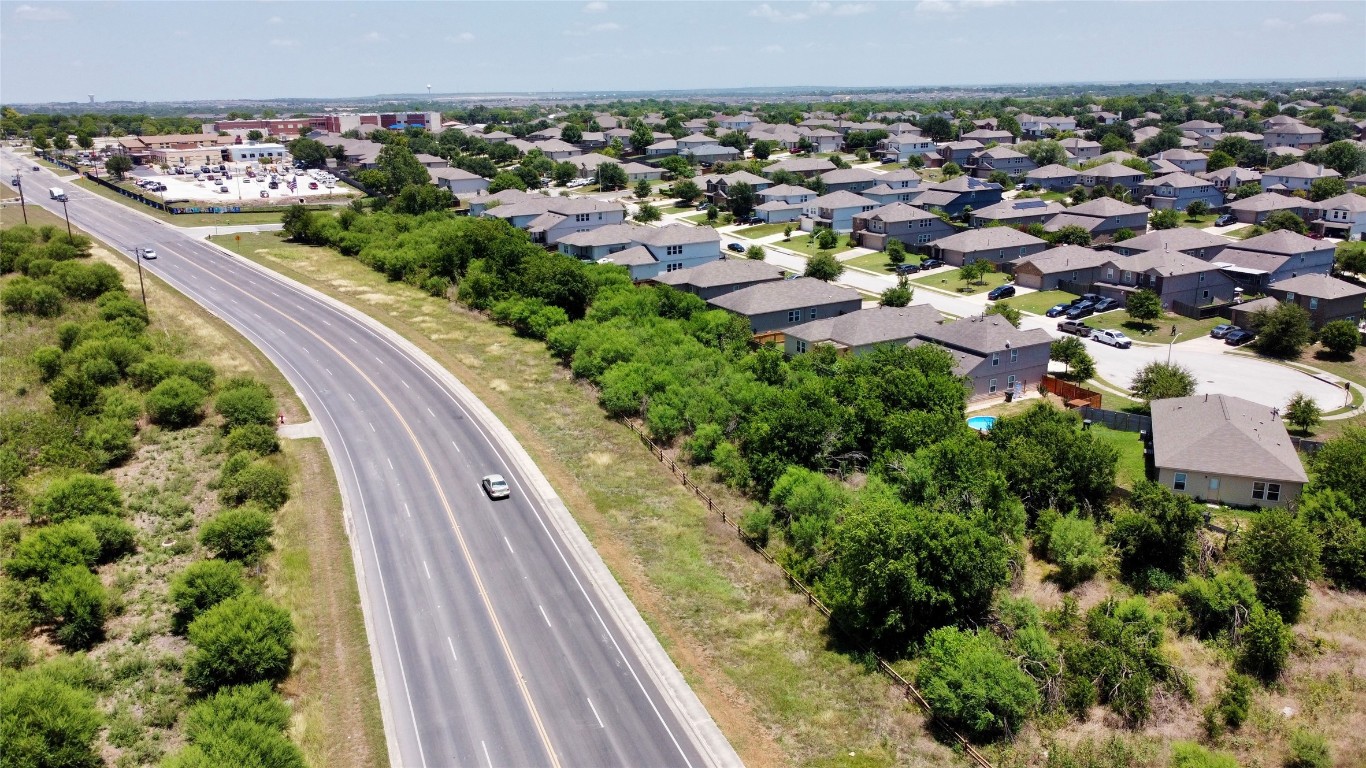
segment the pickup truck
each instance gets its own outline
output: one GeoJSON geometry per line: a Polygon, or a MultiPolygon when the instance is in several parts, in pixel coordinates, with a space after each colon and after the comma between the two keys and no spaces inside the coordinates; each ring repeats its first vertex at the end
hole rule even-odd
{"type": "Polygon", "coordinates": [[[1057,324],[1057,330],[1065,333],[1074,334],[1081,337],[1090,337],[1092,329],[1083,322],[1079,320],[1065,320],[1057,324]]]}

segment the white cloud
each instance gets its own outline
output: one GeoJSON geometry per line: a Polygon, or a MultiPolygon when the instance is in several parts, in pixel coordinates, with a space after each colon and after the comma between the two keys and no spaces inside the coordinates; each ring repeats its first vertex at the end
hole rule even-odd
{"type": "Polygon", "coordinates": [[[571,29],[565,30],[563,34],[567,36],[580,37],[587,36],[593,34],[615,32],[620,31],[624,29],[623,25],[613,22],[605,22],[587,26],[579,25],[571,29]]]}
{"type": "Polygon", "coordinates": [[[831,14],[838,17],[843,16],[853,16],[860,15],[872,12],[874,9],[873,3],[844,3],[834,7],[831,14]]]}
{"type": "Polygon", "coordinates": [[[471,32],[463,32],[456,35],[448,35],[444,38],[446,42],[455,43],[462,43],[474,41],[475,37],[471,32]]]}
{"type": "Polygon", "coordinates": [[[388,39],[376,30],[363,35],[361,39],[364,42],[371,43],[384,42],[388,39]]]}
{"type": "Polygon", "coordinates": [[[847,17],[865,14],[874,10],[873,3],[836,3],[819,1],[811,3],[803,8],[793,3],[780,5],[781,10],[768,3],[763,3],[751,10],[748,16],[778,23],[791,23],[802,22],[817,17],[828,16],[847,17]]]}
{"type": "Polygon", "coordinates": [[[280,24],[284,23],[283,17],[278,16],[271,16],[267,21],[271,24],[280,24]]]}
{"type": "Polygon", "coordinates": [[[761,52],[767,54],[780,54],[784,52],[783,46],[772,44],[761,49],[761,52]]]}
{"type": "Polygon", "coordinates": [[[1347,22],[1347,18],[1344,14],[1338,13],[1320,13],[1309,16],[1305,21],[1306,24],[1321,26],[1325,26],[1341,24],[1347,22]]]}
{"type": "Polygon", "coordinates": [[[790,20],[788,16],[780,12],[767,3],[763,3],[750,11],[748,15],[752,17],[778,22],[790,20]]]}
{"type": "Polygon", "coordinates": [[[583,13],[602,13],[608,11],[608,6],[606,2],[602,2],[599,0],[595,0],[594,2],[590,2],[585,5],[582,10],[583,13]]]}
{"type": "Polygon", "coordinates": [[[281,48],[291,48],[299,46],[299,41],[293,39],[281,38],[270,39],[269,44],[274,47],[281,48]]]}
{"type": "Polygon", "coordinates": [[[48,5],[40,7],[23,4],[14,9],[14,19],[21,21],[45,22],[58,21],[66,21],[72,18],[71,14],[64,9],[48,5]]]}
{"type": "Polygon", "coordinates": [[[945,0],[922,0],[916,6],[914,10],[917,15],[950,15],[958,12],[958,6],[945,0]]]}

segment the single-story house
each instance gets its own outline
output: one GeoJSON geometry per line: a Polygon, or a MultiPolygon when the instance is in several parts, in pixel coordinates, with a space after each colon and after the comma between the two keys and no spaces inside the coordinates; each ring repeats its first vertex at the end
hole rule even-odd
{"type": "Polygon", "coordinates": [[[1065,191],[1071,189],[1078,184],[1080,176],[1079,172],[1066,166],[1055,164],[1051,164],[1030,171],[1025,174],[1024,182],[1029,185],[1033,185],[1045,190],[1065,191]]]}
{"type": "Polygon", "coordinates": [[[1089,190],[1097,186],[1113,186],[1117,184],[1131,192],[1136,192],[1138,186],[1146,177],[1146,173],[1115,162],[1108,162],[1101,165],[1080,171],[1078,183],[1089,190]]]}
{"type": "Polygon", "coordinates": [[[826,187],[827,192],[847,191],[857,193],[876,185],[880,179],[878,175],[866,169],[860,168],[849,168],[847,169],[837,169],[823,173],[819,177],[826,187]]]}
{"type": "Polygon", "coordinates": [[[489,180],[470,172],[461,169],[445,167],[447,168],[436,168],[429,171],[431,182],[442,188],[449,190],[454,195],[469,194],[483,192],[489,188],[489,180]]]}
{"type": "Polygon", "coordinates": [[[658,274],[647,281],[655,284],[666,285],[681,291],[695,295],[706,301],[722,295],[763,283],[778,282],[784,279],[785,269],[762,261],[743,259],[720,259],[694,267],[658,274]]]}
{"type": "Polygon", "coordinates": [[[1055,290],[1060,288],[1060,283],[1065,281],[1088,287],[1099,278],[1101,268],[1113,257],[1111,253],[1073,245],[1065,245],[1040,252],[1012,261],[1014,281],[1018,286],[1040,290],[1055,290]]]}
{"type": "Polygon", "coordinates": [[[757,334],[783,330],[807,322],[855,312],[862,308],[862,296],[854,289],[836,285],[810,277],[796,277],[779,281],[759,283],[708,299],[708,304],[716,308],[724,309],[749,319],[752,331],[757,334]]]}
{"type": "Polygon", "coordinates": [[[1307,221],[1315,217],[1319,209],[1319,204],[1303,198],[1271,192],[1265,192],[1227,204],[1227,209],[1238,222],[1246,224],[1260,224],[1272,213],[1283,210],[1289,210],[1307,221]]]}
{"type": "Polygon", "coordinates": [[[1183,149],[1172,149],[1163,151],[1146,159],[1154,165],[1154,169],[1160,172],[1167,167],[1164,163],[1175,167],[1179,171],[1189,174],[1204,172],[1207,168],[1208,157],[1202,153],[1183,149]]]}
{"type": "Polygon", "coordinates": [[[1232,190],[1241,185],[1255,183],[1260,184],[1262,177],[1261,173],[1253,169],[1242,168],[1237,166],[1231,166],[1215,171],[1208,171],[1195,175],[1210,182],[1218,189],[1222,191],[1232,190]]]}
{"type": "Polygon", "coordinates": [[[1034,198],[1016,198],[972,211],[971,226],[975,228],[985,227],[995,222],[999,222],[1012,226],[1020,226],[1035,223],[1042,223],[1052,216],[1063,211],[1064,207],[1060,203],[1034,198]]]}
{"type": "Polygon", "coordinates": [[[1208,261],[1217,259],[1217,255],[1232,244],[1229,239],[1197,228],[1187,227],[1177,227],[1171,229],[1157,230],[1126,240],[1113,243],[1108,246],[1109,250],[1124,256],[1151,251],[1180,252],[1190,256],[1208,261]]]}
{"type": "Polygon", "coordinates": [[[1010,227],[1004,226],[965,230],[934,241],[931,245],[931,254],[951,265],[960,266],[978,260],[990,261],[999,271],[1011,262],[1043,251],[1048,247],[1047,241],[1010,227]]]}
{"type": "Polygon", "coordinates": [[[559,252],[583,260],[612,263],[627,267],[633,280],[640,281],[652,278],[659,274],[695,267],[720,258],[720,236],[714,229],[677,223],[658,227],[622,223],[585,232],[564,235],[557,244],[559,252]]]}
{"type": "Polygon", "coordinates": [[[1263,507],[1285,505],[1298,498],[1308,477],[1284,424],[1271,407],[1228,395],[1213,394],[1151,401],[1153,455],[1159,483],[1178,493],[1206,502],[1263,507]]]}
{"type": "Polygon", "coordinates": [[[810,178],[837,168],[829,159],[821,158],[788,157],[762,169],[763,175],[768,176],[779,171],[786,171],[810,178]]]}
{"type": "Polygon", "coordinates": [[[1281,302],[1296,303],[1310,313],[1312,325],[1316,330],[1325,324],[1337,320],[1346,320],[1355,324],[1366,315],[1363,305],[1366,300],[1366,288],[1323,274],[1302,274],[1271,283],[1267,290],[1268,294],[1281,302]]]}
{"type": "Polygon", "coordinates": [[[853,233],[862,247],[884,251],[889,240],[895,239],[914,250],[924,251],[930,243],[960,231],[937,215],[905,203],[896,202],[855,214],[852,220],[853,233]]]}
{"type": "Polygon", "coordinates": [[[784,331],[785,352],[790,356],[804,353],[818,345],[831,345],[839,352],[858,355],[880,344],[905,344],[943,320],[943,316],[929,304],[900,307],[881,306],[861,309],[847,314],[815,320],[789,328],[784,331]]]}
{"type": "Polygon", "coordinates": [[[970,398],[979,398],[1014,390],[1021,392],[1038,385],[1047,372],[1052,337],[1042,329],[1020,330],[998,315],[977,315],[946,322],[923,330],[908,344],[932,343],[946,349],[957,360],[956,373],[967,378],[970,398]]]}
{"type": "Polygon", "coordinates": [[[1055,232],[1065,226],[1079,226],[1091,233],[1093,237],[1112,235],[1122,229],[1128,229],[1136,233],[1146,232],[1149,209],[1143,206],[1130,204],[1104,196],[1066,209],[1045,223],[1045,230],[1055,232]]]}

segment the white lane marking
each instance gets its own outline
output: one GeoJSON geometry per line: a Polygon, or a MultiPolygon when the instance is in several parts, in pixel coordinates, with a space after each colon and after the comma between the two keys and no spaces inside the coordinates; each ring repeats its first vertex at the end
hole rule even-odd
{"type": "Polygon", "coordinates": [[[435,417],[435,415],[431,408],[428,407],[427,409],[429,413],[432,417],[435,417]]]}
{"type": "Polygon", "coordinates": [[[382,365],[384,364],[383,360],[382,360],[377,356],[375,356],[375,358],[376,362],[381,364],[382,365]]]}
{"type": "Polygon", "coordinates": [[[373,423],[367,422],[371,429],[373,433],[378,432],[377,431],[373,425],[373,423]]]}
{"type": "Polygon", "coordinates": [[[431,574],[428,565],[424,559],[423,563],[424,569],[429,580],[431,579],[431,574]]]}
{"type": "Polygon", "coordinates": [[[457,452],[462,452],[458,444],[453,440],[452,439],[451,444],[456,448],[457,452]]]}
{"type": "Polygon", "coordinates": [[[600,727],[601,728],[605,729],[605,726],[600,716],[592,702],[591,699],[586,697],[586,699],[600,727]]]}
{"type": "Polygon", "coordinates": [[[411,518],[411,511],[409,506],[405,501],[404,503],[405,511],[408,517],[411,518]]]}
{"type": "Polygon", "coordinates": [[[447,638],[449,647],[452,654],[453,659],[458,662],[458,657],[454,648],[452,639],[449,635],[447,638]]]}
{"type": "Polygon", "coordinates": [[[553,628],[553,626],[549,620],[547,615],[543,607],[538,604],[538,609],[542,614],[543,618],[547,624],[548,628],[553,628]]]}
{"type": "Polygon", "coordinates": [[[484,752],[487,764],[489,768],[493,768],[493,764],[489,755],[487,747],[484,741],[481,739],[481,746],[484,752]]]}
{"type": "Polygon", "coordinates": [[[387,461],[389,465],[391,470],[395,470],[391,459],[387,457],[386,456],[386,461],[387,461]]]}
{"type": "Polygon", "coordinates": [[[332,376],[333,374],[330,369],[330,368],[325,367],[324,369],[329,376],[332,376]]]}
{"type": "Polygon", "coordinates": [[[253,316],[257,318],[259,320],[263,320],[262,316],[260,314],[253,312],[253,316]]]}
{"type": "Polygon", "coordinates": [[[326,325],[330,327],[332,324],[326,320],[324,319],[321,321],[326,325]]]}
{"type": "Polygon", "coordinates": [[[353,344],[358,344],[358,342],[352,337],[348,336],[348,338],[351,342],[353,344]]]}
{"type": "Polygon", "coordinates": [[[348,397],[352,400],[350,401],[355,402],[355,399],[353,395],[351,395],[348,391],[348,397]]]}
{"type": "Polygon", "coordinates": [[[506,545],[509,550],[509,552],[515,555],[515,552],[506,536],[503,536],[506,545]]]}
{"type": "Polygon", "coordinates": [[[235,299],[230,299],[231,303],[235,304],[239,304],[239,302],[235,299]]]}

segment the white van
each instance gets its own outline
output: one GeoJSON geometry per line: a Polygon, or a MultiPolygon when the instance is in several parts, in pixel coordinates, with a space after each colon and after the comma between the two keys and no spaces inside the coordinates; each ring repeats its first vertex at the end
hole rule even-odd
{"type": "Polygon", "coordinates": [[[66,194],[62,188],[58,187],[54,187],[49,190],[51,199],[66,202],[68,199],[66,194]]]}

